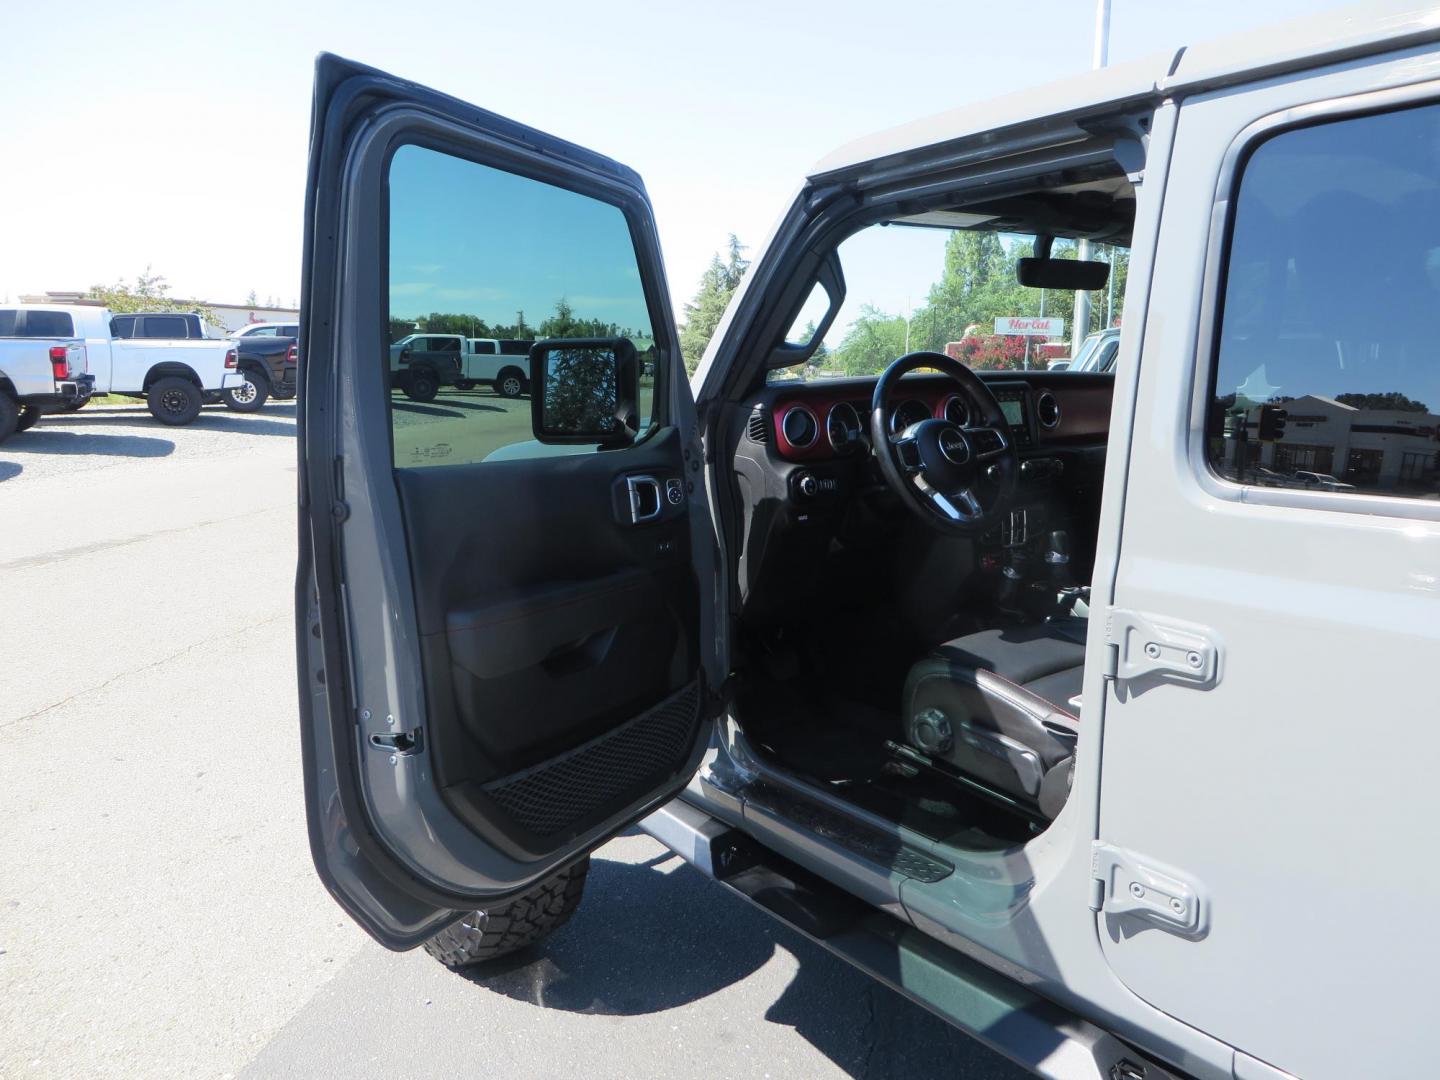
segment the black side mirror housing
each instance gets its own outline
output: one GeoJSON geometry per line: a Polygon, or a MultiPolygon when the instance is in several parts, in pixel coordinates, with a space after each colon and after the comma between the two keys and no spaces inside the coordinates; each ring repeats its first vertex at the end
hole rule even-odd
{"type": "Polygon", "coordinates": [[[636,439],[639,427],[639,366],[634,346],[628,338],[592,339],[549,339],[535,342],[530,348],[531,428],[537,441],[549,444],[597,444],[606,449],[628,446],[636,439]]]}

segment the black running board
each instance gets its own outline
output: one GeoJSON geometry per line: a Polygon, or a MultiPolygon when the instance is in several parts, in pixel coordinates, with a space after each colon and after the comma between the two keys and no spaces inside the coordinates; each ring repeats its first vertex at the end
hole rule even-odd
{"type": "Polygon", "coordinates": [[[678,798],[640,823],[641,828],[705,874],[815,942],[1036,1075],[1057,1080],[1179,1080],[1181,1074],[1167,1070],[1103,1030],[861,900],[768,849],[739,831],[678,798]]]}

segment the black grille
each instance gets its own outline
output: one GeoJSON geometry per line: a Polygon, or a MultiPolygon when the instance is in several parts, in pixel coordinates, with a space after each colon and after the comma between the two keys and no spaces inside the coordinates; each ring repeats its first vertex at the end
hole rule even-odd
{"type": "Polygon", "coordinates": [[[756,405],[750,414],[747,425],[747,434],[750,440],[757,443],[764,444],[768,442],[768,433],[765,413],[762,406],[756,405]]]}
{"type": "Polygon", "coordinates": [[[485,791],[520,824],[538,836],[549,836],[569,828],[610,804],[641,796],[643,787],[679,769],[693,747],[698,719],[698,685],[693,683],[659,705],[598,738],[546,763],[485,785],[485,791]]]}

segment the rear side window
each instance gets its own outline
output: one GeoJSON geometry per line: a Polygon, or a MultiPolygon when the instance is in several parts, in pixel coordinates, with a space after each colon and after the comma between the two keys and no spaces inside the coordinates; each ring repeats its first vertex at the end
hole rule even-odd
{"type": "Polygon", "coordinates": [[[287,325],[279,328],[279,336],[298,336],[298,325],[287,325]]]}
{"type": "Polygon", "coordinates": [[[11,337],[16,336],[15,333],[17,318],[17,312],[13,309],[0,309],[0,337],[11,337]]]}
{"type": "Polygon", "coordinates": [[[189,323],[185,318],[178,316],[146,316],[143,320],[143,337],[153,339],[181,339],[189,337],[189,323]]]}
{"type": "Polygon", "coordinates": [[[111,323],[111,333],[113,337],[122,338],[130,338],[135,336],[136,317],[132,315],[113,316],[111,323]]]}
{"type": "Polygon", "coordinates": [[[15,332],[18,336],[34,338],[66,338],[74,336],[74,326],[72,316],[66,312],[23,310],[19,312],[18,328],[15,332]]]}
{"type": "Polygon", "coordinates": [[[507,339],[500,342],[500,353],[505,355],[524,356],[528,357],[532,340],[507,339]]]}
{"type": "Polygon", "coordinates": [[[494,355],[496,352],[496,344],[494,341],[482,340],[472,341],[472,349],[475,354],[480,355],[494,355]]]}
{"type": "Polygon", "coordinates": [[[1221,289],[1221,310],[1206,440],[1210,468],[1232,482],[1343,494],[1360,493],[1433,499],[1440,495],[1440,336],[1433,317],[1440,300],[1440,106],[1425,106],[1290,129],[1271,136],[1252,150],[1240,173],[1221,289]]]}

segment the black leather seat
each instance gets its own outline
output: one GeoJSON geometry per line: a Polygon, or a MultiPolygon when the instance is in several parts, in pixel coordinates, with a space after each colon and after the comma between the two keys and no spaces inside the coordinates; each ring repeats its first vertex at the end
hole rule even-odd
{"type": "Polygon", "coordinates": [[[903,708],[906,742],[982,785],[1052,819],[1058,814],[1069,792],[1078,727],[1087,620],[1066,617],[1044,624],[984,631],[947,642],[911,669],[905,685],[903,708]]]}

